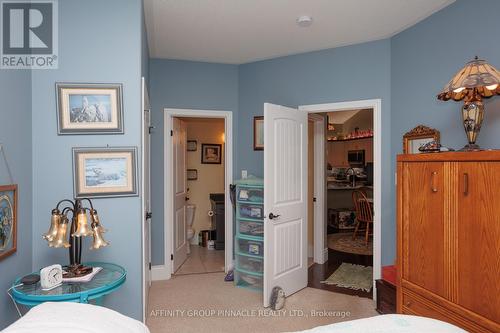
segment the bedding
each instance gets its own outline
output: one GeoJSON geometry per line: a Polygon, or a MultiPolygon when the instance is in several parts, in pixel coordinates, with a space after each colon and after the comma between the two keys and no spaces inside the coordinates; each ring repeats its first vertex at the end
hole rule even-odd
{"type": "Polygon", "coordinates": [[[148,328],[140,322],[134,319],[130,318],[110,309],[104,307],[88,304],[65,302],[45,302],[33,308],[25,315],[17,321],[5,329],[2,333],[91,333],[107,333],[111,332],[130,333],[149,333],[148,328]]]}
{"type": "Polygon", "coordinates": [[[448,323],[433,319],[422,317],[407,315],[390,314],[355,320],[322,326],[317,327],[309,330],[302,331],[302,333],[335,333],[339,332],[346,333],[431,333],[467,333],[466,331],[448,323]]]}

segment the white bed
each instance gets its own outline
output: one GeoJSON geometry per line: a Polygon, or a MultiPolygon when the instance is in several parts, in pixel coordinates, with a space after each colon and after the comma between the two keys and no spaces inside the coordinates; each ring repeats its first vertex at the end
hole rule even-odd
{"type": "Polygon", "coordinates": [[[45,302],[33,308],[24,316],[4,330],[2,333],[104,333],[149,333],[148,328],[140,322],[107,308],[95,305],[66,302],[45,302]]]}
{"type": "Polygon", "coordinates": [[[392,314],[394,315],[384,315],[361,319],[349,321],[317,327],[309,330],[302,331],[302,333],[390,333],[467,333],[466,331],[450,324],[440,321],[423,317],[392,314]]]}

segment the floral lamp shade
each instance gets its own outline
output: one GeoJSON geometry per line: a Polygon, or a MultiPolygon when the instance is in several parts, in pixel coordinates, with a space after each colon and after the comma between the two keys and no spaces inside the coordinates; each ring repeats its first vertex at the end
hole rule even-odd
{"type": "Polygon", "coordinates": [[[490,97],[496,94],[500,96],[500,74],[496,68],[489,64],[484,60],[479,59],[476,57],[475,59],[467,63],[465,67],[460,70],[449,82],[444,88],[442,92],[438,95],[438,99],[445,101],[452,99],[458,101],[476,94],[486,98],[490,97]]]}

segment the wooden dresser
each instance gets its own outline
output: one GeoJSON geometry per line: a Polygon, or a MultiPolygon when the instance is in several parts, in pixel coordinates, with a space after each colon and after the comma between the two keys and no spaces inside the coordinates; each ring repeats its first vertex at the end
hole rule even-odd
{"type": "Polygon", "coordinates": [[[500,151],[484,151],[471,153],[457,152],[430,154],[399,155],[397,169],[397,232],[398,272],[397,305],[398,313],[410,314],[434,318],[451,323],[471,332],[500,332],[500,151]]]}

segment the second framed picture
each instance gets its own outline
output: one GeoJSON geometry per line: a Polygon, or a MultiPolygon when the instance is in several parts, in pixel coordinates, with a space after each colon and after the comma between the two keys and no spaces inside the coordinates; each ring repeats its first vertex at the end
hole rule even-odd
{"type": "Polygon", "coordinates": [[[115,148],[73,148],[74,180],[74,195],[76,198],[89,197],[110,197],[133,196],[138,195],[137,184],[137,149],[134,147],[119,147],[115,148]]]}
{"type": "Polygon", "coordinates": [[[202,144],[202,154],[201,163],[204,164],[221,164],[222,162],[222,145],[220,144],[202,144]]]}
{"type": "Polygon", "coordinates": [[[56,83],[58,127],[58,135],[83,134],[124,134],[123,118],[122,95],[122,84],[91,84],[69,83],[56,83]]]}

